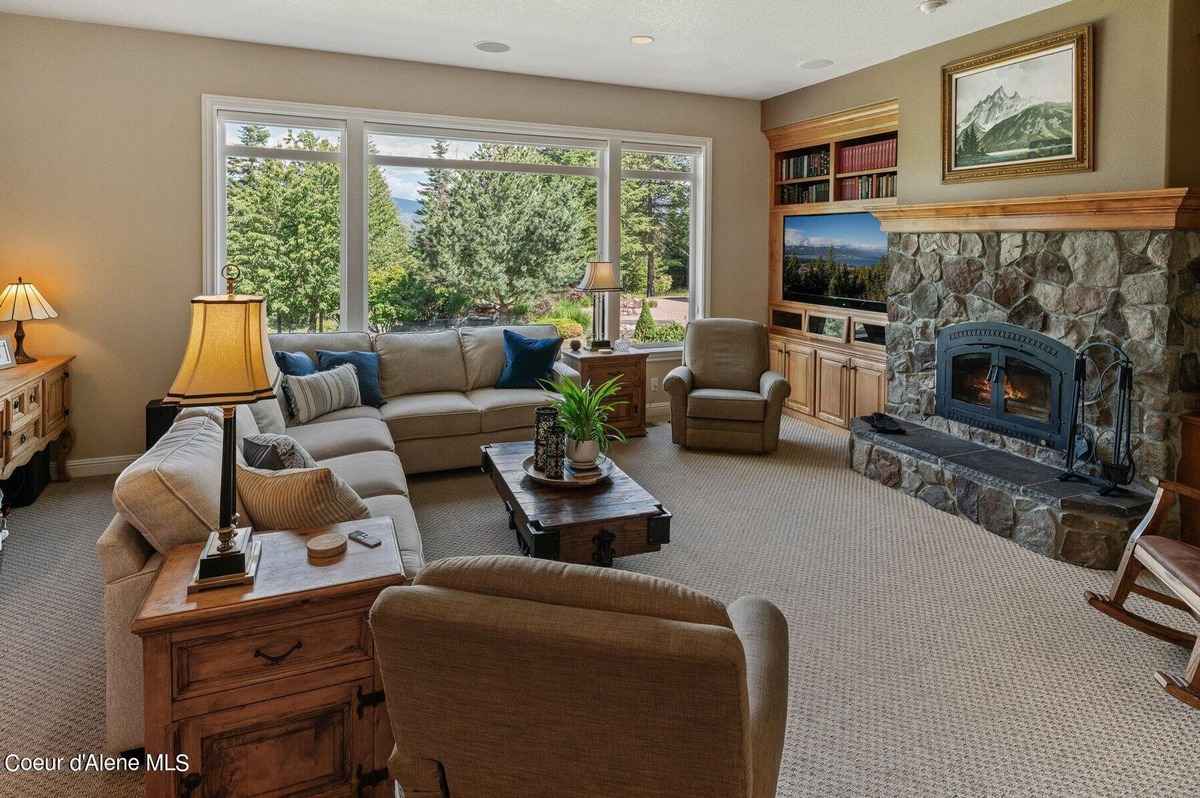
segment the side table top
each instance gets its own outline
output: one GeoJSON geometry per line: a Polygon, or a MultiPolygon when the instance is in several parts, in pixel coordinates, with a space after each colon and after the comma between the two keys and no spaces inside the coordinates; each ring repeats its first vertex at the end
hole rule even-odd
{"type": "Polygon", "coordinates": [[[647,351],[635,350],[604,352],[593,351],[585,349],[574,351],[567,349],[562,349],[561,356],[564,360],[569,359],[577,362],[629,358],[629,359],[648,358],[649,354],[647,351]]]}
{"type": "Polygon", "coordinates": [[[261,562],[253,585],[224,587],[188,594],[187,585],[191,580],[203,543],[180,546],[169,552],[131,627],[135,634],[148,634],[169,629],[217,620],[245,612],[288,607],[317,597],[332,598],[403,584],[406,578],[392,518],[380,517],[306,530],[255,532],[255,539],[262,542],[261,562]],[[348,533],[359,528],[381,540],[381,545],[372,550],[350,540],[345,554],[326,565],[308,562],[306,541],[311,535],[334,531],[348,533]]]}

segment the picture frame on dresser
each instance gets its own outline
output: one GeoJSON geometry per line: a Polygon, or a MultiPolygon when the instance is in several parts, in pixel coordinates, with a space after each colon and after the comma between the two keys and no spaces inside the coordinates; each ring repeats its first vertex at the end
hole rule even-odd
{"type": "Polygon", "coordinates": [[[0,369],[7,369],[15,366],[16,362],[7,338],[0,337],[0,369]]]}

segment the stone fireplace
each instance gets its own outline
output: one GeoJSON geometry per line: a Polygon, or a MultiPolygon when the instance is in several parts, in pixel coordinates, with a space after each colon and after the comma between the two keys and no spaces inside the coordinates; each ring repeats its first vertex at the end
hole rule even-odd
{"type": "MultiPolygon", "coordinates": [[[[1093,567],[1115,567],[1128,532],[1147,507],[1146,477],[1172,478],[1179,458],[1179,416],[1200,407],[1200,233],[1176,230],[1096,230],[988,232],[889,232],[887,410],[913,431],[909,436],[882,436],[857,420],[852,427],[852,465],[859,471],[1047,555],[1093,567]],[[1056,479],[1065,463],[1075,348],[1098,340],[1122,347],[1134,364],[1131,431],[1139,492],[1120,501],[1096,495],[1096,488],[1056,479]]],[[[1084,417],[1102,457],[1112,460],[1112,419],[1107,407],[1089,407],[1084,417]]]]}

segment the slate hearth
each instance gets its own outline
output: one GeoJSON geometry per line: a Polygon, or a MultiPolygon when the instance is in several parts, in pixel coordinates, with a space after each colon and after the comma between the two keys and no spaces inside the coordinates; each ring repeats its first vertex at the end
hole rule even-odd
{"type": "Polygon", "coordinates": [[[964,517],[990,531],[1046,556],[1087,567],[1110,569],[1116,568],[1129,533],[1149,509],[1152,497],[1142,491],[1124,491],[1112,496],[1100,496],[1096,487],[1083,482],[1058,480],[1061,470],[1008,452],[897,418],[906,434],[892,435],[875,432],[862,418],[851,421],[850,456],[852,469],[884,485],[900,489],[938,509],[964,517]]]}

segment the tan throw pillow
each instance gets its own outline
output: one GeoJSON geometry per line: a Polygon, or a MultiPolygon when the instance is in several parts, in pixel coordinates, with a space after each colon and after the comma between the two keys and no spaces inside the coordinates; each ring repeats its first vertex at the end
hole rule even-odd
{"type": "Polygon", "coordinates": [[[292,417],[296,423],[303,424],[317,417],[340,409],[362,405],[356,368],[351,364],[344,364],[331,369],[304,376],[287,376],[283,384],[292,417]]]}
{"type": "Polygon", "coordinates": [[[322,526],[370,517],[369,510],[363,501],[349,485],[327,468],[290,469],[275,471],[252,468],[238,465],[238,493],[252,526],[257,530],[301,529],[322,526]]]}

